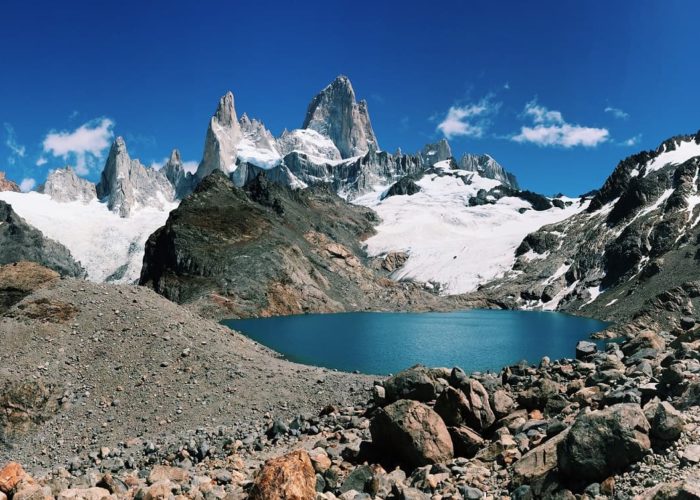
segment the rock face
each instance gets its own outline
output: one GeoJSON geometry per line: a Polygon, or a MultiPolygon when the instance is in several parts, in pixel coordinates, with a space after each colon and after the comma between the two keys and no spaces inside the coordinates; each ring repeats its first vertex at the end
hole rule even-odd
{"type": "Polygon", "coordinates": [[[4,313],[12,306],[34,291],[59,279],[60,275],[56,272],[33,262],[24,261],[13,263],[0,266],[0,314],[4,313]]]}
{"type": "Polygon", "coordinates": [[[561,471],[569,477],[592,481],[600,481],[641,459],[651,447],[650,440],[648,435],[650,427],[640,407],[634,404],[621,404],[579,416],[566,438],[558,447],[558,464],[561,471]]]}
{"type": "Polygon", "coordinates": [[[307,452],[301,450],[267,461],[254,483],[248,498],[252,500],[305,500],[315,498],[316,492],[316,478],[314,470],[307,452]]]}
{"type": "Polygon", "coordinates": [[[91,182],[78,176],[71,166],[60,169],[56,169],[50,172],[45,183],[37,191],[46,194],[56,201],[63,202],[79,201],[83,203],[88,203],[97,197],[95,185],[91,182]]]}
{"type": "Polygon", "coordinates": [[[196,173],[196,178],[200,181],[215,170],[220,170],[228,174],[234,171],[236,167],[237,147],[243,136],[234,105],[234,95],[229,91],[220,100],[215,113],[210,120],[205,139],[204,154],[196,173]]]}
{"type": "Polygon", "coordinates": [[[314,97],[309,105],[302,128],[314,130],[330,138],[337,147],[343,158],[347,158],[366,154],[370,150],[377,151],[379,147],[370,122],[366,101],[356,102],[354,90],[348,78],[341,75],[314,97]]]}
{"type": "Polygon", "coordinates": [[[190,172],[185,171],[181,158],[179,150],[173,149],[167,162],[163,167],[163,171],[166,177],[174,189],[174,194],[177,199],[181,199],[188,195],[193,191],[195,184],[195,176],[190,172]]]}
{"type": "Polygon", "coordinates": [[[19,186],[14,182],[6,178],[5,172],[0,171],[0,192],[5,191],[20,192],[19,186]]]}
{"type": "Polygon", "coordinates": [[[367,209],[348,204],[325,187],[319,187],[298,192],[268,180],[266,172],[259,175],[243,189],[236,187],[223,172],[217,171],[208,177],[171,213],[167,223],[150,237],[147,243],[140,282],[172,300],[181,303],[201,302],[202,307],[214,307],[219,315],[234,316],[289,314],[313,311],[324,312],[370,307],[376,297],[385,296],[382,303],[402,304],[410,296],[419,303],[423,300],[433,301],[435,297],[415,285],[395,283],[385,279],[383,272],[369,268],[363,261],[361,237],[372,232],[373,213],[367,209]]]}
{"type": "Polygon", "coordinates": [[[175,199],[175,192],[164,171],[147,168],[138,161],[130,158],[125,142],[122,137],[117,137],[111,148],[99,183],[96,189],[98,198],[106,201],[109,209],[127,218],[133,209],[150,206],[161,209],[175,199]]]}
{"type": "Polygon", "coordinates": [[[417,193],[420,191],[420,187],[409,177],[403,177],[389,188],[385,194],[382,199],[398,195],[407,195],[409,196],[417,193]]]}
{"type": "Polygon", "coordinates": [[[451,438],[447,428],[439,415],[427,406],[419,402],[408,400],[400,400],[380,410],[372,420],[370,428],[374,445],[410,467],[417,467],[441,462],[452,458],[454,450],[451,438]]]}
{"type": "Polygon", "coordinates": [[[514,175],[508,172],[495,160],[490,156],[486,154],[480,155],[464,154],[460,159],[458,163],[460,169],[477,172],[484,177],[491,179],[497,180],[506,186],[517,190],[519,187],[516,179],[514,175]]]}
{"type": "Polygon", "coordinates": [[[83,277],[85,272],[81,265],[74,260],[69,250],[59,243],[44,237],[40,231],[28,224],[12,210],[12,206],[0,200],[0,265],[13,263],[21,261],[28,261],[35,262],[57,272],[62,276],[83,277]]]}
{"type": "Polygon", "coordinates": [[[449,160],[452,156],[452,152],[448,142],[446,139],[442,139],[434,144],[426,144],[420,154],[422,161],[425,167],[429,168],[439,162],[449,160]]]}

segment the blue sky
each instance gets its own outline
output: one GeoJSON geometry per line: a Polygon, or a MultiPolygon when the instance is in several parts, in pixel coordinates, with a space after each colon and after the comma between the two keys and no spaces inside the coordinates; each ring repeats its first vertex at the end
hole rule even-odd
{"type": "Polygon", "coordinates": [[[97,179],[113,134],[125,136],[131,154],[147,164],[160,161],[176,146],[188,162],[200,161],[207,122],[223,92],[233,90],[237,111],[261,119],[274,134],[301,126],[309,99],[338,74],[348,74],[359,97],[367,99],[373,125],[382,149],[412,151],[447,134],[455,154],[488,152],[517,176],[524,187],[546,193],[577,194],[600,186],[619,160],[641,149],[651,149],[670,136],[700,129],[700,95],[696,27],[700,6],[696,1],[484,2],[444,1],[420,2],[368,1],[298,2],[119,2],[7,2],[0,17],[0,166],[13,180],[42,183],[49,169],[68,164],[79,166],[87,178],[97,179]]]}

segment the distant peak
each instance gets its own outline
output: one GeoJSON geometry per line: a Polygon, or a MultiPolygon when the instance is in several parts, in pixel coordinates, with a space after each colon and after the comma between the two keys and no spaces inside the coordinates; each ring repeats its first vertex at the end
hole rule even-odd
{"type": "Polygon", "coordinates": [[[221,97],[215,114],[217,121],[224,126],[231,126],[236,119],[236,116],[234,102],[234,97],[232,92],[228,91],[225,95],[221,97]]]}
{"type": "Polygon", "coordinates": [[[172,164],[181,163],[181,156],[179,150],[176,148],[172,150],[172,151],[169,158],[169,162],[172,164]]]}

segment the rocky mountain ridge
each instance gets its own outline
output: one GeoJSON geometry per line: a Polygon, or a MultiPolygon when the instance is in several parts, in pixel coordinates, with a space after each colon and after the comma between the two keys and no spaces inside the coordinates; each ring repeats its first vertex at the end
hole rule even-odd
{"type": "Polygon", "coordinates": [[[629,319],[643,311],[661,313],[660,320],[671,320],[678,324],[684,310],[688,314],[693,310],[694,294],[685,293],[686,300],[675,307],[663,303],[663,294],[675,287],[690,291],[700,276],[697,260],[700,229],[697,223],[700,216],[698,172],[700,168],[700,134],[675,137],[663,142],[655,151],[644,151],[621,161],[599,191],[591,197],[585,210],[557,224],[546,226],[526,237],[516,252],[517,259],[509,276],[485,287],[481,293],[498,296],[511,302],[513,307],[560,310],[583,313],[613,320],[629,319]]]}
{"type": "Polygon", "coordinates": [[[0,191],[5,191],[20,192],[19,186],[14,182],[6,178],[6,174],[0,171],[0,191]]]}

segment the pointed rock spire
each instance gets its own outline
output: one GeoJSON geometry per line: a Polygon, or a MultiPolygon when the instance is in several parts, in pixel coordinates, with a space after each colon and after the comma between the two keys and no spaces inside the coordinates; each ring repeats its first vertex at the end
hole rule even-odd
{"type": "Polygon", "coordinates": [[[197,170],[196,175],[197,179],[201,180],[215,170],[221,170],[228,174],[234,171],[236,167],[237,147],[243,136],[240,125],[236,116],[233,94],[229,91],[221,97],[215,113],[210,120],[206,136],[203,157],[197,170]]]}
{"type": "Polygon", "coordinates": [[[314,130],[331,139],[340,151],[343,158],[347,158],[364,154],[371,150],[379,150],[378,144],[371,125],[366,101],[356,102],[355,93],[349,79],[345,75],[340,75],[329,85],[313,98],[309,105],[302,128],[314,130]]]}
{"type": "Polygon", "coordinates": [[[174,200],[175,194],[174,189],[163,171],[147,168],[138,161],[130,158],[125,142],[122,137],[117,137],[111,148],[99,183],[96,188],[97,197],[107,202],[109,209],[117,213],[122,217],[128,217],[133,209],[140,207],[151,206],[163,208],[164,201],[169,202],[174,200]]]}
{"type": "Polygon", "coordinates": [[[172,185],[175,191],[176,198],[181,199],[191,193],[194,187],[194,177],[192,173],[185,171],[179,150],[177,149],[173,149],[168,160],[162,169],[168,180],[172,185]]]}

